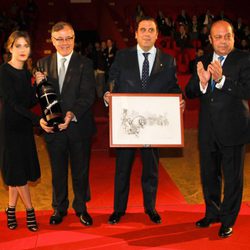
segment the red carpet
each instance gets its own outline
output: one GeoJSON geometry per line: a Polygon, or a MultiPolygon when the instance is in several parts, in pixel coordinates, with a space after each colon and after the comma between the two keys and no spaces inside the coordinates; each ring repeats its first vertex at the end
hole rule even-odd
{"type": "Polygon", "coordinates": [[[164,222],[160,225],[153,225],[145,216],[140,209],[130,209],[130,212],[123,218],[119,224],[113,226],[106,223],[108,215],[107,211],[100,208],[90,210],[94,220],[94,225],[88,228],[81,225],[75,215],[69,214],[61,225],[55,226],[48,225],[48,220],[50,212],[37,212],[40,229],[38,233],[31,233],[25,227],[25,222],[24,213],[17,213],[19,225],[18,229],[11,231],[7,230],[5,226],[5,219],[1,219],[1,223],[0,250],[11,250],[26,249],[53,250],[70,249],[74,250],[87,249],[180,249],[193,250],[200,249],[245,250],[250,249],[248,241],[248,226],[250,222],[249,206],[244,204],[236,225],[234,228],[234,233],[232,237],[227,239],[218,239],[217,233],[220,225],[214,225],[207,229],[196,229],[193,222],[202,216],[203,207],[187,205],[173,205],[161,206],[161,215],[164,222]]]}
{"type": "Polygon", "coordinates": [[[26,229],[25,222],[25,212],[17,212],[18,228],[12,231],[8,230],[6,226],[6,218],[4,212],[0,213],[0,250],[20,249],[57,250],[103,249],[185,249],[189,250],[204,249],[213,249],[242,250],[250,249],[248,242],[248,228],[250,224],[250,209],[249,204],[243,204],[239,218],[234,228],[235,232],[231,238],[222,240],[218,238],[217,233],[219,228],[218,224],[206,229],[196,229],[193,222],[203,216],[204,205],[190,205],[186,204],[182,196],[170,178],[161,166],[160,169],[159,190],[157,204],[157,208],[161,215],[163,222],[159,225],[153,225],[144,213],[142,203],[142,197],[140,185],[140,158],[137,156],[132,175],[130,196],[127,213],[118,225],[108,225],[107,220],[109,215],[112,211],[114,166],[114,157],[110,157],[108,151],[94,151],[92,156],[91,167],[91,181],[92,201],[88,204],[89,210],[94,220],[94,225],[90,227],[85,227],[81,225],[78,218],[74,215],[72,210],[65,218],[62,224],[57,226],[50,226],[48,222],[51,211],[37,211],[37,217],[40,228],[39,232],[35,233],[30,232],[26,229]]]}
{"type": "MultiPolygon", "coordinates": [[[[89,204],[89,208],[93,208],[95,209],[101,207],[102,209],[107,208],[112,213],[113,197],[113,189],[115,165],[115,158],[112,156],[107,158],[108,152],[98,151],[94,151],[91,162],[91,187],[92,199],[89,204]]],[[[159,207],[171,204],[184,204],[186,203],[183,197],[164,169],[160,166],[159,177],[159,187],[157,203],[159,207]]],[[[142,194],[140,182],[141,174],[141,161],[139,157],[136,157],[135,163],[132,172],[131,181],[131,185],[129,199],[129,209],[140,208],[141,211],[143,211],[142,205],[143,203],[142,198],[142,194]]]]}
{"type": "MultiPolygon", "coordinates": [[[[140,182],[141,172],[141,161],[139,157],[136,158],[131,178],[131,186],[127,214],[122,218],[120,223],[116,225],[109,225],[107,222],[108,217],[113,210],[113,195],[114,173],[115,160],[114,155],[114,150],[109,150],[108,143],[108,117],[101,101],[94,106],[98,126],[98,132],[93,141],[93,149],[90,168],[91,194],[92,198],[88,205],[88,209],[93,218],[94,222],[93,226],[89,227],[83,226],[75,215],[71,209],[61,225],[55,226],[51,226],[48,222],[52,211],[37,211],[36,215],[39,225],[40,230],[36,233],[29,232],[25,224],[25,212],[17,212],[18,228],[12,231],[6,228],[6,216],[3,211],[0,214],[0,250],[19,250],[23,249],[28,250],[70,250],[93,249],[113,250],[133,249],[137,250],[146,249],[151,249],[160,250],[164,249],[173,250],[212,250],[216,249],[227,250],[250,250],[248,239],[248,230],[250,223],[250,205],[247,203],[243,204],[237,223],[234,228],[234,233],[229,239],[220,239],[217,235],[219,228],[219,224],[216,224],[209,228],[205,229],[197,229],[193,223],[204,215],[204,205],[188,205],[175,185],[161,165],[159,169],[159,184],[157,202],[157,209],[160,213],[162,217],[162,224],[158,225],[154,225],[144,213],[142,202],[142,194],[140,182]]],[[[197,104],[188,101],[187,106],[187,111],[184,115],[184,124],[185,128],[197,128],[197,104]]],[[[183,76],[182,83],[183,85],[188,78],[183,76]]]]}

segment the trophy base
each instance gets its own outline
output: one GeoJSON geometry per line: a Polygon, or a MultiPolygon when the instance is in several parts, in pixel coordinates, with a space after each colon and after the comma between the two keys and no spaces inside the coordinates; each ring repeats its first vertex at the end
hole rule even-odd
{"type": "Polygon", "coordinates": [[[63,117],[61,113],[54,113],[52,114],[46,115],[46,117],[45,117],[49,127],[53,127],[53,131],[56,132],[60,131],[59,130],[58,125],[64,123],[64,121],[63,117]]]}

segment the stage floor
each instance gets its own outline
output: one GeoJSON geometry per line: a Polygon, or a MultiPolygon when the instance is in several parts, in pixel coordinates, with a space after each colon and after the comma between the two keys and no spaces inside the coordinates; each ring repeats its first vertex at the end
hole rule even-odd
{"type": "MultiPolygon", "coordinates": [[[[185,130],[185,147],[181,149],[161,149],[161,157],[160,162],[182,194],[185,200],[189,204],[202,204],[203,202],[202,192],[200,183],[198,151],[197,142],[197,130],[193,129],[185,130]]],[[[40,181],[34,185],[31,186],[31,193],[34,206],[37,210],[51,210],[51,177],[50,166],[46,149],[46,146],[41,136],[35,136],[40,163],[42,176],[40,181]]],[[[244,186],[243,201],[250,201],[250,148],[248,145],[245,159],[244,180],[244,186]]],[[[114,158],[114,152],[108,148],[108,142],[101,143],[97,143],[93,145],[93,152],[101,151],[109,157],[114,158]]],[[[0,181],[0,210],[4,210],[8,202],[8,193],[1,180],[0,181]]],[[[69,190],[70,198],[72,201],[72,187],[70,177],[69,179],[69,190]]],[[[22,211],[24,208],[20,200],[18,203],[17,210],[22,211]]],[[[113,180],[111,179],[109,184],[113,192],[113,180]]],[[[110,168],[114,170],[114,159],[111,164],[110,168]]],[[[108,137],[102,137],[102,140],[108,140],[108,137]]],[[[140,181],[139,179],[136,185],[140,185],[140,181]]],[[[108,206],[112,207],[112,201],[108,206]]],[[[91,156],[94,157],[94,152],[91,156]]]]}
{"type": "MultiPolygon", "coordinates": [[[[49,162],[45,144],[41,136],[36,136],[36,140],[42,175],[41,180],[31,187],[31,192],[33,204],[36,210],[37,219],[39,224],[39,230],[36,234],[28,231],[25,224],[25,216],[24,207],[19,199],[17,209],[18,228],[12,231],[7,228],[4,210],[8,201],[8,193],[1,182],[0,193],[1,197],[0,204],[0,250],[13,249],[17,250],[26,249],[49,250],[112,249],[159,249],[183,249],[188,250],[205,249],[242,250],[250,249],[248,242],[248,230],[250,223],[250,187],[250,153],[247,149],[245,168],[244,200],[237,223],[234,228],[234,234],[228,239],[222,240],[217,236],[220,224],[216,224],[206,229],[196,229],[194,222],[204,216],[204,208],[200,184],[197,143],[197,130],[185,130],[185,147],[181,149],[161,149],[161,157],[159,171],[159,185],[157,201],[157,209],[162,217],[162,224],[154,225],[144,213],[140,183],[141,167],[140,157],[136,158],[131,178],[131,188],[127,212],[118,225],[109,225],[107,221],[110,214],[113,210],[113,190],[114,166],[115,162],[114,151],[110,150],[108,146],[107,136],[96,138],[93,145],[90,174],[92,200],[88,204],[88,210],[93,217],[94,223],[92,227],[86,227],[81,224],[71,208],[69,214],[59,226],[49,226],[49,218],[52,212],[51,207],[51,176],[49,162]]],[[[69,194],[70,204],[72,201],[72,185],[69,177],[69,194]]],[[[107,124],[103,123],[103,131],[107,130],[107,124]]]]}

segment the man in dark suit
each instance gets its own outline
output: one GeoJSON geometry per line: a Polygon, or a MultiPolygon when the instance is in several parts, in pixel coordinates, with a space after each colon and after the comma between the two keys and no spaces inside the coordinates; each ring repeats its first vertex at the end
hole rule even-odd
{"type": "Polygon", "coordinates": [[[243,171],[245,143],[247,143],[247,133],[249,125],[249,113],[248,100],[250,97],[250,55],[234,48],[234,36],[232,24],[224,20],[220,20],[212,24],[209,38],[214,50],[211,54],[205,55],[197,65],[197,69],[190,80],[186,87],[186,94],[188,98],[200,97],[201,105],[199,119],[199,145],[200,155],[201,177],[202,184],[206,208],[205,217],[196,222],[196,226],[201,228],[208,227],[211,223],[220,222],[221,226],[219,232],[220,237],[229,237],[233,232],[232,228],[239,212],[242,198],[243,182],[243,171]],[[222,178],[222,172],[224,179],[223,200],[221,196],[222,178]]]}
{"type": "Polygon", "coordinates": [[[92,225],[92,219],[87,210],[86,203],[89,199],[89,165],[91,145],[91,138],[95,131],[95,126],[91,109],[95,96],[95,84],[93,68],[90,60],[85,57],[80,55],[73,50],[75,37],[74,31],[71,25],[65,22],[58,22],[52,28],[52,42],[57,52],[38,61],[38,66],[44,70],[44,73],[36,72],[36,82],[39,83],[46,75],[49,83],[52,84],[58,96],[62,110],[65,116],[65,123],[59,125],[60,132],[54,132],[52,127],[47,126],[46,120],[42,120],[41,127],[46,131],[45,138],[51,162],[53,191],[53,199],[52,204],[54,212],[50,219],[50,224],[57,224],[61,223],[64,216],[67,215],[67,210],[69,205],[68,194],[68,163],[70,159],[74,197],[72,205],[81,222],[85,225],[92,225]]]}
{"type": "MultiPolygon", "coordinates": [[[[154,44],[158,35],[158,31],[156,21],[150,17],[144,17],[139,22],[136,31],[137,46],[119,51],[116,56],[115,60],[111,67],[109,75],[109,82],[113,87],[112,91],[118,93],[181,93],[180,87],[177,85],[176,72],[176,68],[174,58],[166,54],[155,48],[154,44]],[[148,74],[145,80],[145,70],[144,65],[147,59],[149,68],[148,74]]],[[[129,191],[129,180],[136,149],[132,148],[119,148],[116,152],[116,165],[115,182],[114,205],[114,211],[108,220],[110,224],[118,223],[120,219],[125,213],[127,206],[129,191]]],[[[161,223],[161,218],[155,208],[158,179],[158,170],[159,154],[157,148],[140,148],[143,163],[142,182],[143,195],[145,212],[153,223],[161,223]]],[[[104,96],[105,101],[109,102],[109,92],[106,92],[104,96]]],[[[181,105],[184,106],[184,100],[181,105]]]]}
{"type": "Polygon", "coordinates": [[[106,44],[107,44],[106,53],[107,69],[109,70],[114,60],[116,52],[116,48],[113,41],[111,39],[107,39],[106,44]]]}

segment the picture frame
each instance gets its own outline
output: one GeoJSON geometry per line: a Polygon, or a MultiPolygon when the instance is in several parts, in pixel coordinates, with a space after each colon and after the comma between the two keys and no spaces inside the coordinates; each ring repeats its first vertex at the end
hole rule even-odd
{"type": "Polygon", "coordinates": [[[117,93],[110,93],[109,110],[109,131],[110,147],[184,147],[183,113],[180,107],[180,103],[182,99],[182,94],[167,94],[117,93]]]}

